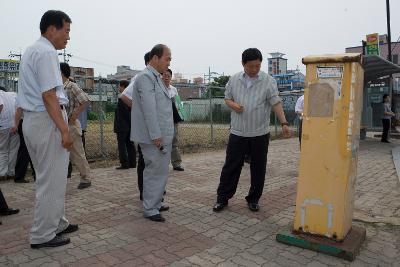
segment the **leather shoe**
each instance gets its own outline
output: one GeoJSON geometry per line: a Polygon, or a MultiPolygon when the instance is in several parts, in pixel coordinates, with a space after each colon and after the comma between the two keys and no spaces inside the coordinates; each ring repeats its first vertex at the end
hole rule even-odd
{"type": "Polygon", "coordinates": [[[64,234],[72,233],[78,230],[79,228],[77,224],[69,224],[67,228],[60,232],[55,235],[60,236],[64,234]]]}
{"type": "Polygon", "coordinates": [[[29,183],[29,181],[25,179],[14,179],[14,182],[17,183],[29,183]]]}
{"type": "Polygon", "coordinates": [[[9,208],[5,210],[1,210],[0,213],[1,216],[6,216],[15,214],[19,213],[19,209],[15,209],[9,208]]]}
{"type": "Polygon", "coordinates": [[[152,216],[146,217],[146,218],[152,221],[159,222],[165,222],[165,218],[160,215],[162,214],[157,214],[152,216]]]}
{"type": "Polygon", "coordinates": [[[129,167],[127,166],[120,166],[115,168],[117,169],[115,170],[120,170],[129,169],[129,167]]]}
{"type": "Polygon", "coordinates": [[[56,247],[65,245],[69,243],[70,243],[70,238],[65,237],[61,236],[55,236],[53,239],[47,242],[39,244],[31,244],[31,248],[34,249],[36,249],[44,247],[56,247]]]}
{"type": "Polygon", "coordinates": [[[160,212],[167,211],[169,210],[169,206],[165,205],[162,205],[159,210],[160,212]]]}
{"type": "Polygon", "coordinates": [[[178,171],[185,171],[183,170],[185,169],[180,166],[176,166],[178,167],[173,167],[173,170],[178,171]]]}
{"type": "Polygon", "coordinates": [[[260,208],[258,203],[250,203],[249,201],[248,205],[249,209],[254,212],[255,212],[259,211],[259,207],[260,208]]]}
{"type": "Polygon", "coordinates": [[[213,209],[214,212],[219,212],[223,210],[228,204],[229,203],[218,203],[218,202],[214,204],[213,209]]]}
{"type": "Polygon", "coordinates": [[[80,182],[77,188],[78,189],[82,189],[87,188],[91,186],[91,182],[86,182],[84,183],[80,182]]]}

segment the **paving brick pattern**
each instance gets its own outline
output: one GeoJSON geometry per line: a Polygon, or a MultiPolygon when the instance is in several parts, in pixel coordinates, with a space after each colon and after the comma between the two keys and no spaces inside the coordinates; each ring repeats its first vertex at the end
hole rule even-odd
{"type": "MultiPolygon", "coordinates": [[[[245,164],[236,194],[225,211],[217,214],[212,212],[220,172],[224,161],[225,151],[184,155],[185,172],[171,172],[165,199],[171,210],[164,213],[167,223],[154,223],[143,218],[136,181],[136,171],[132,169],[120,171],[110,168],[94,170],[95,179],[92,187],[81,191],[76,189],[79,179],[76,173],[69,179],[66,203],[67,216],[71,222],[79,224],[81,230],[70,235],[72,243],[62,247],[36,250],[29,249],[28,237],[33,215],[34,195],[34,184],[15,184],[9,181],[0,184],[10,206],[20,208],[21,212],[17,215],[2,218],[3,223],[0,227],[0,266],[277,266],[400,266],[400,226],[354,222],[367,228],[367,238],[358,257],[353,263],[311,251],[285,245],[275,242],[275,233],[288,227],[294,219],[297,169],[299,154],[297,139],[271,141],[270,146],[264,195],[260,201],[261,209],[258,213],[249,212],[244,198],[249,188],[249,165],[245,164]]],[[[391,157],[391,148],[396,144],[382,144],[375,139],[361,142],[355,205],[358,210],[373,216],[400,217],[400,187],[391,157]]]]}

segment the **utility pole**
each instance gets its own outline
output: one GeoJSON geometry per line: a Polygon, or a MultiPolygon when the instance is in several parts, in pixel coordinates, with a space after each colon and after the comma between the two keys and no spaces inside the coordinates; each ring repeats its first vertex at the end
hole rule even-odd
{"type": "Polygon", "coordinates": [[[18,57],[19,59],[20,62],[22,57],[21,51],[19,54],[13,53],[11,50],[9,56],[11,58],[18,57]]]}
{"type": "Polygon", "coordinates": [[[386,6],[387,24],[387,29],[388,41],[387,39],[388,45],[388,61],[392,62],[392,58],[391,43],[391,37],[390,20],[390,5],[389,0],[386,0],[386,6]]]}
{"type": "Polygon", "coordinates": [[[69,62],[69,58],[73,57],[72,56],[71,54],[67,53],[66,54],[66,49],[64,49],[62,53],[58,53],[58,55],[62,55],[63,57],[63,62],[67,63],[69,62]]]}

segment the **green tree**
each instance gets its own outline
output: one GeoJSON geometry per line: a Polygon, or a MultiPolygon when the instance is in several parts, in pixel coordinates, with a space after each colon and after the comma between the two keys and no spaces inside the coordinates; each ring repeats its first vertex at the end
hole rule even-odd
{"type": "MultiPolygon", "coordinates": [[[[224,96],[225,87],[227,83],[229,80],[230,76],[227,76],[224,75],[214,78],[210,85],[210,88],[212,92],[212,97],[220,97],[224,96]]],[[[204,95],[207,99],[209,96],[209,92],[206,92],[206,94],[204,95]]]]}
{"type": "Polygon", "coordinates": [[[215,78],[214,78],[212,83],[211,84],[211,85],[219,87],[225,87],[227,83],[229,80],[230,76],[223,75],[215,78]]]}

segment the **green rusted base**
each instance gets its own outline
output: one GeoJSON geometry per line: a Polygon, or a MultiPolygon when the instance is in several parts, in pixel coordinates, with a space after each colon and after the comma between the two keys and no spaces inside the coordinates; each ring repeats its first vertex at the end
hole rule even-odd
{"type": "Polygon", "coordinates": [[[365,239],[366,234],[366,230],[364,228],[356,226],[352,226],[352,228],[349,232],[346,237],[342,242],[338,242],[324,237],[303,233],[296,233],[288,231],[284,231],[276,235],[276,241],[289,245],[297,246],[303,248],[312,250],[345,259],[351,261],[353,261],[358,253],[362,244],[365,239]]]}

